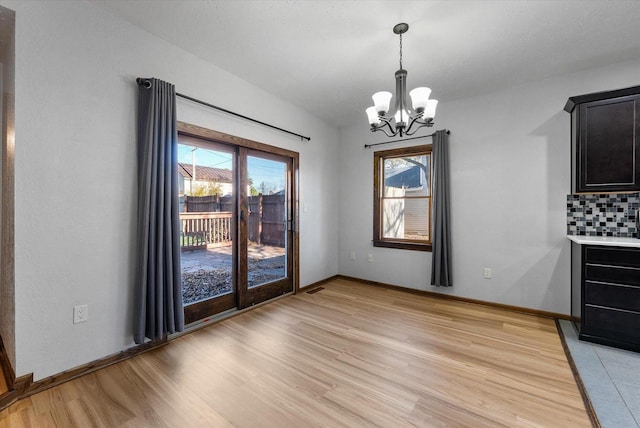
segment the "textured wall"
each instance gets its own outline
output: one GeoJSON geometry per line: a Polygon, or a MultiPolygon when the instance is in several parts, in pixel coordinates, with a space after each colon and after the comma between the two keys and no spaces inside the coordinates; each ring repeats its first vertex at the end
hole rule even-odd
{"type": "Polygon", "coordinates": [[[300,152],[300,197],[309,209],[301,214],[301,286],[337,274],[337,201],[335,197],[338,131],[304,111],[117,18],[89,2],[3,1],[3,5],[16,9],[16,193],[16,327],[17,375],[33,372],[36,380],[117,352],[132,346],[132,288],[134,267],[136,190],[135,150],[136,77],[155,77],[174,83],[178,91],[267,122],[289,127],[312,138],[309,142],[181,100],[177,104],[179,120],[300,152]],[[89,319],[87,323],[72,325],[72,306],[89,304],[89,319]]]}

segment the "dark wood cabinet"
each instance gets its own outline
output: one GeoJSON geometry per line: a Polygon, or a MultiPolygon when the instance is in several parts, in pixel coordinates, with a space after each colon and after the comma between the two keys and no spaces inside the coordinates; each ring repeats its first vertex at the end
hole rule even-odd
{"type": "Polygon", "coordinates": [[[572,193],[583,192],[594,193],[618,191],[633,191],[640,190],[640,86],[625,89],[584,95],[569,98],[564,109],[571,113],[572,153],[572,193]]]}
{"type": "Polygon", "coordinates": [[[578,328],[580,339],[636,351],[640,351],[640,248],[614,247],[583,245],[580,252],[580,262],[578,270],[580,289],[572,288],[572,314],[578,328]],[[581,311],[578,319],[576,315],[577,310],[581,311]]]}

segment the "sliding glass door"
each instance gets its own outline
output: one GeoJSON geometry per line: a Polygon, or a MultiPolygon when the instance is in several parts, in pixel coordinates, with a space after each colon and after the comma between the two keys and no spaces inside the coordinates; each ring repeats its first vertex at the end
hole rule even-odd
{"type": "Polygon", "coordinates": [[[294,165],[296,158],[281,154],[181,135],[179,139],[180,219],[182,285],[186,324],[201,320],[226,310],[251,306],[294,290],[295,258],[294,220],[295,182],[294,165]]]}

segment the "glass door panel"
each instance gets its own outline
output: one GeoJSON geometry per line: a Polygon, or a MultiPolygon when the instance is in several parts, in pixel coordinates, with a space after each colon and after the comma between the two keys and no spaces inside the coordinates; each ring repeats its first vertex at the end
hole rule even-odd
{"type": "Polygon", "coordinates": [[[241,190],[241,234],[244,235],[240,248],[240,277],[246,280],[246,285],[239,283],[239,299],[241,308],[269,299],[293,290],[291,263],[292,259],[291,242],[292,233],[291,162],[289,158],[261,152],[246,150],[245,156],[241,155],[245,160],[246,173],[241,174],[245,180],[245,185],[241,190]]]}
{"type": "Polygon", "coordinates": [[[209,143],[201,144],[190,139],[178,145],[178,167],[180,220],[181,265],[183,304],[185,308],[185,323],[190,323],[236,306],[234,279],[235,265],[234,248],[236,200],[234,189],[235,180],[234,167],[236,157],[233,150],[225,146],[220,146],[209,143]]]}
{"type": "Polygon", "coordinates": [[[250,195],[248,199],[248,218],[247,237],[248,287],[252,288],[261,286],[273,281],[282,279],[287,277],[286,264],[287,232],[286,234],[287,206],[286,190],[287,168],[286,162],[251,156],[247,156],[248,175],[250,184],[250,195]]]}

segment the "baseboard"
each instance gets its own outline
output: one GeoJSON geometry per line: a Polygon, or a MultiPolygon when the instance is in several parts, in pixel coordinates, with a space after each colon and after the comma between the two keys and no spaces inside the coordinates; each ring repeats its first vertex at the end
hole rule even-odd
{"type": "Polygon", "coordinates": [[[43,379],[33,382],[33,374],[26,375],[16,379],[14,386],[19,400],[55,386],[127,359],[140,354],[160,347],[168,343],[166,337],[164,339],[148,342],[91,362],[43,379]]]}
{"type": "Polygon", "coordinates": [[[341,277],[340,275],[334,275],[332,276],[316,282],[312,283],[300,288],[300,291],[306,290],[310,290],[317,287],[328,283],[332,281],[341,277]]]}
{"type": "Polygon", "coordinates": [[[556,326],[564,352],[583,400],[587,413],[594,428],[600,428],[601,426],[594,408],[583,383],[576,365],[571,355],[563,332],[558,320],[556,320],[556,326]]]}
{"type": "Polygon", "coordinates": [[[17,392],[14,390],[10,390],[5,393],[1,395],[0,396],[0,410],[4,409],[12,404],[17,401],[17,392]]]}
{"type": "Polygon", "coordinates": [[[463,297],[423,290],[419,290],[401,286],[394,285],[353,277],[342,275],[337,275],[329,279],[341,279],[353,281],[384,288],[398,290],[414,294],[462,302],[487,306],[511,311],[529,314],[554,319],[559,319],[570,320],[570,315],[563,314],[522,307],[463,297]]]}

